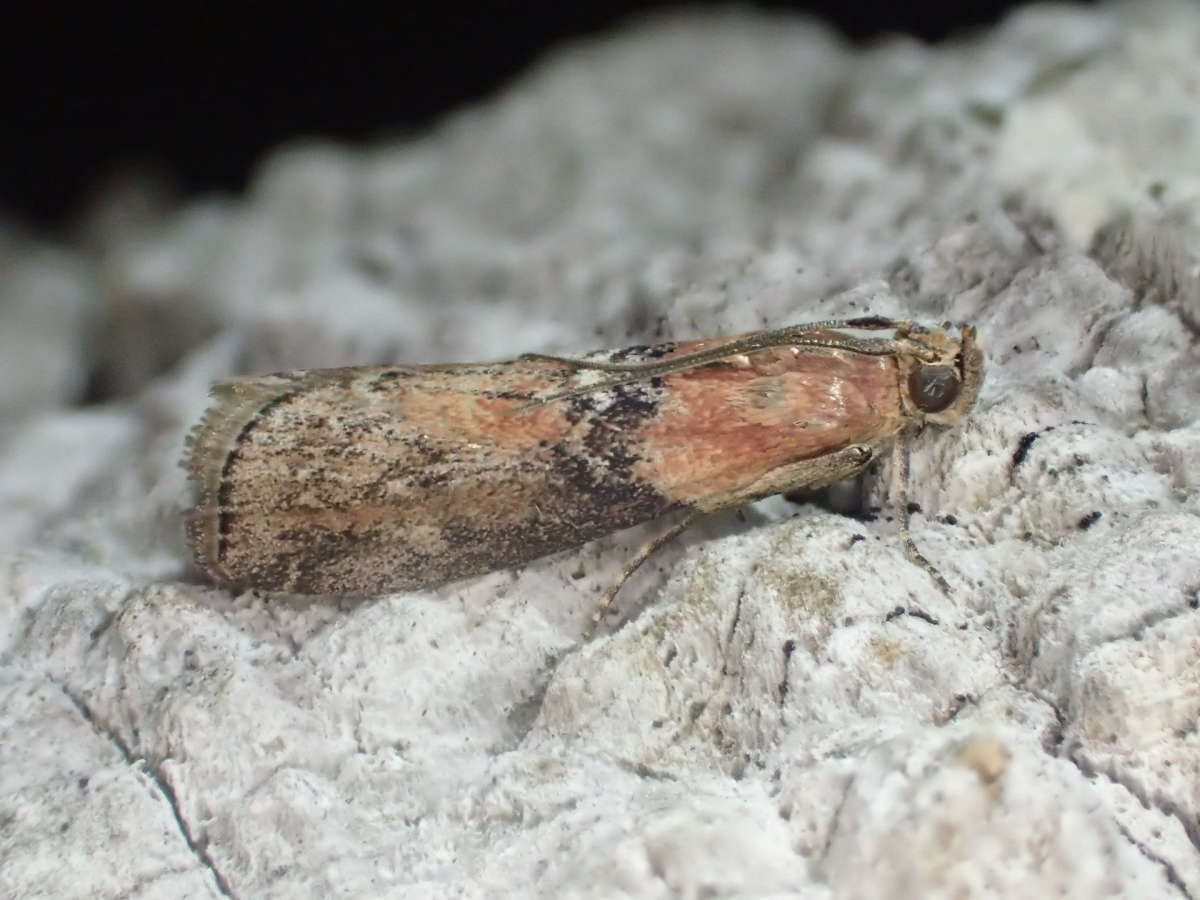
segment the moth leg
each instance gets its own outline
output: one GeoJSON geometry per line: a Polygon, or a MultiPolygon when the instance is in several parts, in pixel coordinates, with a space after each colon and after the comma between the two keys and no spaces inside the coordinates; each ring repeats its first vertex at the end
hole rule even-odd
{"type": "Polygon", "coordinates": [[[613,603],[624,584],[645,561],[667,543],[691,526],[702,513],[698,510],[693,510],[661,534],[646,543],[627,563],[611,587],[606,591],[593,613],[583,635],[584,640],[588,640],[613,603]]]}
{"type": "Polygon", "coordinates": [[[911,537],[909,528],[910,512],[908,496],[909,470],[909,435],[902,435],[897,438],[892,447],[889,491],[897,508],[900,536],[906,555],[910,561],[926,571],[944,595],[949,596],[952,592],[948,582],[926,557],[920,553],[911,537]]]}
{"type": "Polygon", "coordinates": [[[841,450],[779,467],[758,480],[691,510],[680,520],[664,532],[645,544],[626,565],[615,582],[602,597],[583,635],[584,640],[589,638],[612,604],[626,581],[655,552],[689,527],[703,514],[741,505],[764,497],[809,487],[820,487],[858,475],[870,462],[874,455],[870,447],[863,445],[852,445],[841,450]]]}
{"type": "Polygon", "coordinates": [[[777,494],[784,494],[799,490],[820,488],[859,475],[874,458],[874,452],[869,446],[856,444],[816,457],[802,460],[778,467],[757,480],[729,494],[713,498],[701,508],[705,511],[713,511],[740,505],[777,494]]]}

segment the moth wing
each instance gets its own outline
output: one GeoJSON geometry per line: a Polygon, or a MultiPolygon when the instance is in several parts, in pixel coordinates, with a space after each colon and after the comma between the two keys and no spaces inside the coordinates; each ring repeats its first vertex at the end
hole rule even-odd
{"type": "MultiPolygon", "coordinates": [[[[341,592],[366,593],[443,581],[520,562],[586,540],[585,532],[604,533],[577,487],[580,460],[563,451],[579,423],[563,415],[562,404],[527,402],[540,391],[555,387],[570,370],[554,362],[482,365],[387,367],[295,372],[261,377],[227,379],[214,386],[214,404],[190,438],[187,466],[200,484],[200,496],[187,527],[198,564],[219,583],[307,593],[341,592]]],[[[658,498],[650,497],[628,515],[649,518],[662,506],[658,498]]],[[[620,432],[597,425],[597,436],[620,440],[620,432]]]]}

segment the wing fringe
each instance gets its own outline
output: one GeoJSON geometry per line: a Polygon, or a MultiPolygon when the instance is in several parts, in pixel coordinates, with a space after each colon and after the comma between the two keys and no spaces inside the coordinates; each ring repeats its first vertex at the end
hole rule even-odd
{"type": "Polygon", "coordinates": [[[257,419],[265,408],[298,390],[297,378],[286,375],[229,378],[214,383],[210,390],[213,402],[185,439],[185,451],[182,464],[198,487],[197,505],[185,513],[185,529],[189,546],[198,565],[217,583],[228,583],[220,564],[220,532],[221,494],[227,466],[246,428],[257,419]]]}

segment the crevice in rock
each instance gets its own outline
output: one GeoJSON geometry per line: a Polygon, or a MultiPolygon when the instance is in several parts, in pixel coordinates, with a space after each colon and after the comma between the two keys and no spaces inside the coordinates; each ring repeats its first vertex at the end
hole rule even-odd
{"type": "Polygon", "coordinates": [[[1185,598],[1183,605],[1178,607],[1169,607],[1164,609],[1147,611],[1132,627],[1128,633],[1122,636],[1115,636],[1105,643],[1131,639],[1135,640],[1140,639],[1143,632],[1182,616],[1194,614],[1194,610],[1185,598]]]}
{"type": "Polygon", "coordinates": [[[522,744],[533,728],[543,706],[546,694],[561,657],[552,656],[533,683],[531,692],[516,702],[509,710],[506,717],[506,723],[512,734],[511,740],[506,742],[509,749],[514,749],[522,744]]]}
{"type": "Polygon", "coordinates": [[[1200,823],[1190,822],[1187,815],[1179,808],[1178,804],[1160,799],[1150,795],[1135,783],[1125,778],[1113,767],[1097,768],[1084,761],[1077,758],[1075,750],[1061,755],[1088,777],[1102,777],[1126,790],[1146,808],[1154,810],[1179,822],[1193,847],[1200,853],[1200,823]]]}
{"type": "MultiPolygon", "coordinates": [[[[1069,720],[1057,703],[1028,686],[1023,679],[1014,679],[1013,686],[1047,705],[1055,715],[1057,726],[1058,738],[1053,747],[1047,747],[1047,752],[1069,763],[1088,779],[1102,777],[1123,788],[1145,808],[1178,821],[1192,846],[1200,853],[1200,822],[1189,823],[1188,817],[1176,804],[1158,800],[1111,768],[1100,770],[1078,757],[1078,745],[1070,746],[1065,738],[1069,720]]],[[[1144,855],[1168,868],[1168,878],[1172,884],[1178,884],[1189,900],[1197,899],[1185,889],[1177,873],[1166,860],[1161,860],[1127,834],[1115,816],[1113,822],[1144,855]]]]}
{"type": "Polygon", "coordinates": [[[1172,863],[1155,854],[1145,845],[1134,837],[1121,823],[1117,821],[1116,825],[1121,835],[1147,859],[1161,867],[1168,882],[1178,890],[1182,896],[1191,900],[1195,900],[1194,895],[1188,890],[1187,886],[1172,863]]]}
{"type": "MultiPolygon", "coordinates": [[[[744,583],[739,589],[735,599],[733,615],[726,635],[725,644],[725,649],[728,650],[732,645],[736,633],[739,628],[742,610],[742,606],[746,591],[744,583]]],[[[726,670],[721,674],[729,674],[726,670]]],[[[729,657],[726,653],[726,659],[729,657]]]]}
{"type": "Polygon", "coordinates": [[[829,829],[826,835],[825,840],[815,862],[820,867],[824,866],[830,852],[838,830],[843,811],[849,800],[850,793],[854,786],[857,776],[851,775],[847,780],[830,823],[829,829]]]}
{"type": "Polygon", "coordinates": [[[205,843],[194,838],[183,815],[175,791],[157,767],[150,764],[149,760],[136,756],[117,732],[108,727],[98,719],[86,702],[61,683],[54,682],[81,716],[95,732],[118,750],[126,764],[131,768],[140,768],[148,774],[170,808],[180,834],[189,850],[200,864],[212,877],[221,896],[236,900],[236,896],[232,891],[226,879],[206,849],[205,843]]]}

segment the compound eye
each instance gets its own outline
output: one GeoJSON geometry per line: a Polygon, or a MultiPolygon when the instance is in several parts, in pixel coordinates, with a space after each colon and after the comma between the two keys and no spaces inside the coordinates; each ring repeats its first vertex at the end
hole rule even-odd
{"type": "Polygon", "coordinates": [[[959,395],[960,385],[956,368],[952,366],[923,366],[909,374],[908,384],[911,397],[918,408],[927,413],[936,413],[944,410],[956,401],[959,395]]]}

